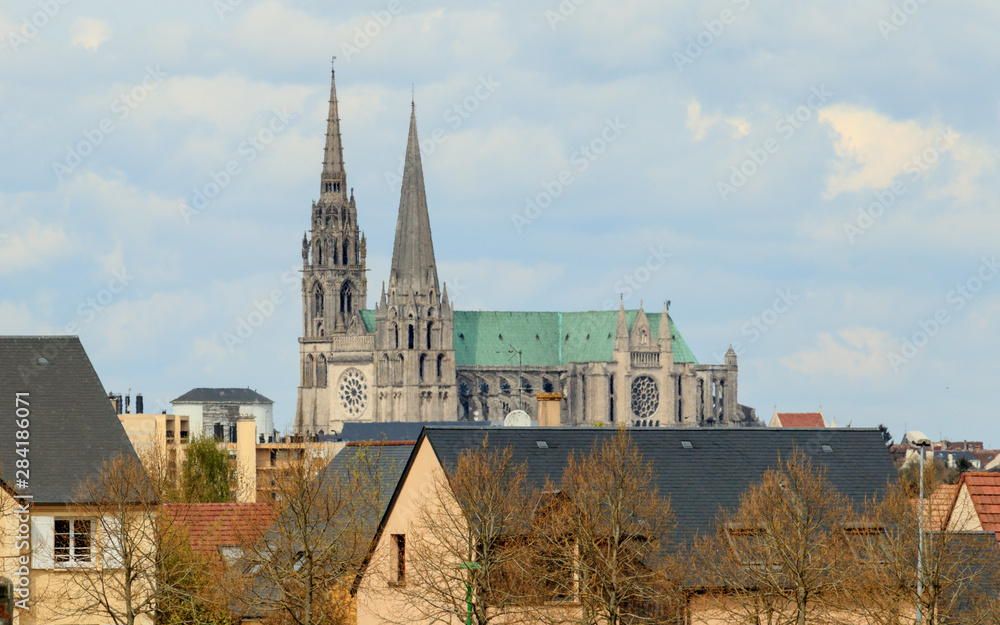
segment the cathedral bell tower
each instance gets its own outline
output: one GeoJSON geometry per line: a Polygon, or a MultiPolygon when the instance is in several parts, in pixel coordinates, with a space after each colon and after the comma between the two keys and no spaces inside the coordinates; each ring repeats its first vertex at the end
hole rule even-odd
{"type": "Polygon", "coordinates": [[[388,291],[384,285],[376,310],[376,334],[375,341],[377,418],[381,421],[433,421],[457,419],[457,407],[453,311],[445,289],[440,288],[433,247],[414,106],[412,108],[388,291]]]}
{"type": "Polygon", "coordinates": [[[310,230],[304,234],[302,245],[303,334],[300,340],[301,379],[296,417],[296,428],[299,433],[329,431],[334,398],[327,388],[337,381],[331,379],[329,364],[336,350],[342,352],[356,341],[363,350],[365,329],[360,313],[366,306],[367,294],[366,259],[366,241],[358,226],[357,212],[353,189],[348,194],[335,83],[335,73],[331,73],[331,91],[319,199],[312,204],[310,230]]]}

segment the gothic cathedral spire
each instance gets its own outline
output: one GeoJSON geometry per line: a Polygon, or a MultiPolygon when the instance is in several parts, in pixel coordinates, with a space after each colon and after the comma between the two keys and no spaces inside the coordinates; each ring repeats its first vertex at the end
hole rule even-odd
{"type": "Polygon", "coordinates": [[[440,292],[430,226],[415,114],[415,104],[411,108],[411,117],[404,166],[390,277],[390,292],[397,291],[403,294],[417,294],[426,295],[440,292]]]}
{"type": "Polygon", "coordinates": [[[331,362],[336,346],[363,344],[366,330],[361,314],[367,303],[366,241],[358,226],[357,211],[353,191],[348,195],[334,73],[331,73],[330,95],[319,200],[312,204],[310,229],[304,236],[302,254],[303,335],[300,340],[301,378],[296,419],[297,430],[301,432],[329,430],[332,420],[330,412],[330,387],[346,374],[344,367],[331,362]]]}
{"type": "Polygon", "coordinates": [[[421,421],[454,420],[457,416],[455,357],[453,342],[454,322],[451,304],[440,289],[434,253],[415,117],[415,106],[411,106],[411,116],[388,290],[376,308],[376,337],[375,341],[377,413],[379,419],[398,421],[421,421]]]}
{"type": "Polygon", "coordinates": [[[335,71],[331,70],[331,90],[323,165],[321,180],[321,197],[328,195],[337,195],[347,200],[346,174],[344,164],[342,143],[335,80],[335,71]]]}

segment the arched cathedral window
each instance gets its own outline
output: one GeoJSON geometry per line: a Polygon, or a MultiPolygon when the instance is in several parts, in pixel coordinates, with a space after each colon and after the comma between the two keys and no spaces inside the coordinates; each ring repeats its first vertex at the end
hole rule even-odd
{"type": "Polygon", "coordinates": [[[324,315],[324,292],[322,287],[320,284],[316,284],[314,288],[314,310],[315,316],[320,317],[324,315]]]}
{"type": "Polygon", "coordinates": [[[352,312],[352,292],[350,282],[345,282],[342,286],[340,292],[340,312],[346,314],[352,312]]]}
{"type": "Polygon", "coordinates": [[[316,385],[319,387],[327,387],[327,365],[325,357],[322,353],[316,361],[316,385]]]}

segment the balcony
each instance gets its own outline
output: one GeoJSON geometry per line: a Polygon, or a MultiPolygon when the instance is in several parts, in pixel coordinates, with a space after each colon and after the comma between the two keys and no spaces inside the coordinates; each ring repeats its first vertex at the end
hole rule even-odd
{"type": "Polygon", "coordinates": [[[633,352],[631,355],[631,364],[632,368],[660,368],[660,352],[633,352]]]}

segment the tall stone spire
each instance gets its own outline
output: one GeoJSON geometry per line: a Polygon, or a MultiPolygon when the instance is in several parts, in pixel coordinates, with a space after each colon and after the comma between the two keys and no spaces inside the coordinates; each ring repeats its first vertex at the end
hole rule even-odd
{"type": "Polygon", "coordinates": [[[390,288],[406,294],[427,294],[432,288],[435,294],[439,293],[437,273],[430,227],[415,114],[415,104],[411,108],[411,116],[402,183],[401,195],[395,237],[390,277],[390,288]]]}
{"type": "Polygon", "coordinates": [[[327,130],[322,173],[321,178],[321,197],[332,195],[338,195],[346,199],[347,195],[346,174],[344,164],[342,143],[335,82],[335,71],[331,69],[331,91],[327,124],[327,130]]]}

